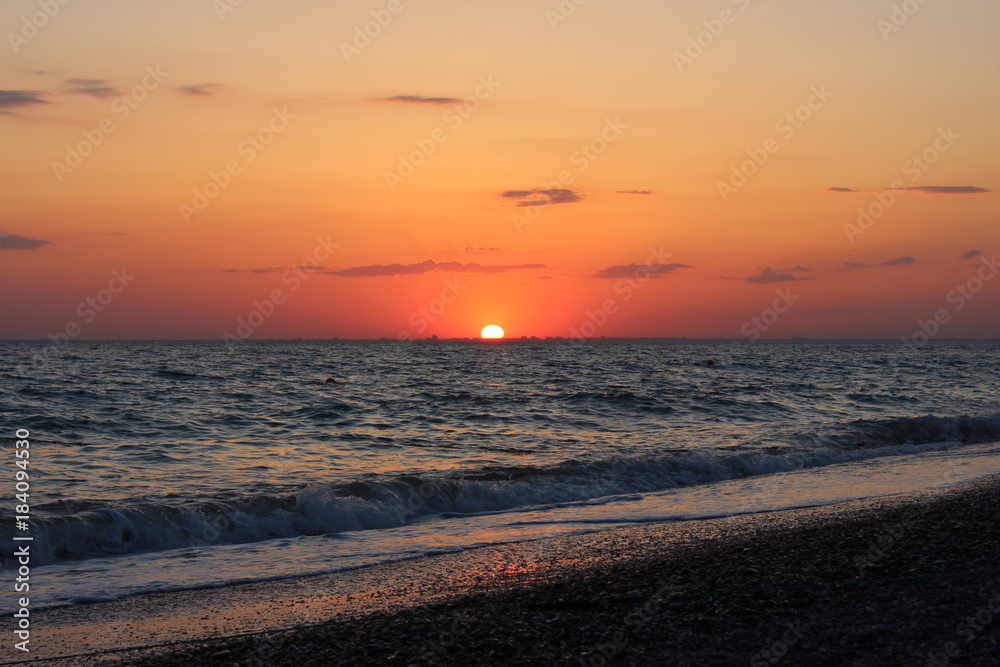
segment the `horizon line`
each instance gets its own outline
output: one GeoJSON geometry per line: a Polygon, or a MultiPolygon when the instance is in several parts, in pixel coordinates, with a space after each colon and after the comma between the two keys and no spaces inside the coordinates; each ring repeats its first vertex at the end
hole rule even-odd
{"type": "MultiPolygon", "coordinates": [[[[571,341],[578,343],[601,342],[653,341],[664,342],[738,342],[745,341],[753,344],[761,342],[902,342],[905,337],[891,338],[810,338],[806,337],[762,338],[751,341],[746,338],[707,337],[701,338],[657,336],[631,336],[627,337],[605,336],[588,338],[551,336],[543,337],[529,336],[507,337],[500,339],[485,339],[475,336],[442,338],[432,337],[399,339],[386,337],[370,338],[301,338],[242,339],[237,343],[318,342],[395,342],[399,343],[428,342],[488,342],[493,344],[506,342],[557,343],[571,341]]],[[[234,344],[230,341],[219,338],[125,338],[81,339],[58,341],[47,338],[0,338],[0,343],[53,343],[60,345],[68,343],[161,342],[188,342],[234,344]]],[[[933,339],[926,342],[1000,342],[1000,338],[959,338],[949,337],[933,339]]]]}

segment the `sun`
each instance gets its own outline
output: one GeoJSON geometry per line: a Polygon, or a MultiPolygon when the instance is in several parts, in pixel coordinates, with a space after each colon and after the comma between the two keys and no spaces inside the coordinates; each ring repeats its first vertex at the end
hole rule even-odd
{"type": "Polygon", "coordinates": [[[504,330],[499,326],[491,324],[484,327],[481,331],[481,337],[484,339],[500,339],[504,337],[504,330]]]}

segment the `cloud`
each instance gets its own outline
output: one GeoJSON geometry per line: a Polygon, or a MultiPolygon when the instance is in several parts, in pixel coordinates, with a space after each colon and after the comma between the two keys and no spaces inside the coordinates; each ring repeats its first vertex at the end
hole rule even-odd
{"type": "Polygon", "coordinates": [[[852,271],[877,267],[880,266],[886,266],[909,265],[918,262],[915,258],[908,256],[903,256],[894,259],[874,264],[868,264],[856,262],[844,262],[841,267],[840,271],[852,271]]]}
{"type": "Polygon", "coordinates": [[[507,248],[496,246],[485,247],[479,246],[464,246],[466,247],[456,249],[457,252],[474,253],[523,253],[526,251],[516,248],[507,248]]]}
{"type": "Polygon", "coordinates": [[[632,278],[642,275],[648,275],[652,277],[658,277],[670,274],[677,270],[682,269],[694,268],[693,266],[684,264],[676,263],[672,264],[648,266],[644,264],[637,264],[634,263],[626,265],[618,265],[605,268],[596,272],[591,276],[594,278],[621,278],[628,277],[632,278]]]}
{"type": "Polygon", "coordinates": [[[971,250],[961,255],[961,259],[970,259],[982,255],[982,251],[976,250],[971,250]]]}
{"type": "MultiPolygon", "coordinates": [[[[991,189],[975,186],[915,186],[911,187],[893,188],[894,190],[903,191],[910,191],[928,194],[975,194],[992,192],[991,189]]],[[[831,187],[826,190],[827,192],[846,193],[864,192],[865,191],[846,187],[831,187]]]]}
{"type": "Polygon", "coordinates": [[[932,194],[969,194],[988,193],[993,191],[989,189],[975,186],[916,186],[912,187],[903,188],[903,190],[932,194]]]}
{"type": "Polygon", "coordinates": [[[201,83],[203,84],[183,85],[177,87],[177,90],[183,94],[193,96],[201,96],[214,94],[216,88],[222,87],[222,84],[214,83],[201,83]]]}
{"type": "Polygon", "coordinates": [[[337,271],[327,271],[328,274],[344,277],[375,277],[409,275],[417,275],[435,271],[490,274],[503,273],[515,270],[545,268],[544,264],[496,265],[485,265],[474,262],[449,261],[445,262],[437,262],[433,260],[427,260],[423,262],[408,264],[396,264],[373,265],[353,267],[337,271]]]}
{"type": "Polygon", "coordinates": [[[423,104],[440,105],[460,103],[462,100],[451,97],[428,97],[417,95],[398,95],[381,99],[384,101],[417,104],[423,104]]]}
{"type": "Polygon", "coordinates": [[[47,94],[41,91],[13,90],[0,90],[0,108],[9,108],[33,105],[34,104],[50,104],[39,96],[47,94]]]}
{"type": "MultiPolygon", "coordinates": [[[[808,280],[812,280],[812,277],[796,277],[790,273],[778,273],[769,266],[761,270],[760,274],[743,278],[744,282],[754,284],[768,284],[780,282],[808,280]]],[[[803,267],[795,267],[792,269],[787,269],[782,271],[802,271],[803,267]]]]}
{"type": "Polygon", "coordinates": [[[0,251],[5,250],[34,250],[42,247],[50,243],[50,241],[25,237],[13,234],[8,234],[0,233],[0,251]]]}
{"type": "Polygon", "coordinates": [[[798,265],[792,267],[783,269],[778,269],[779,272],[783,271],[788,272],[792,272],[801,273],[810,272],[812,269],[798,265]]]}
{"type": "Polygon", "coordinates": [[[109,85],[107,81],[100,79],[80,79],[76,78],[65,80],[65,83],[70,86],[69,92],[88,95],[93,97],[104,98],[112,97],[123,94],[123,92],[109,85]]]}
{"type": "Polygon", "coordinates": [[[585,197],[571,189],[561,188],[554,189],[510,190],[502,192],[501,197],[517,201],[516,206],[520,207],[537,206],[544,206],[553,204],[572,203],[583,201],[585,197]]]}
{"type": "Polygon", "coordinates": [[[650,190],[619,190],[614,192],[617,194],[642,195],[651,195],[658,194],[658,192],[650,190]]]}
{"type": "Polygon", "coordinates": [[[850,271],[862,269],[869,268],[869,265],[863,263],[853,262],[844,262],[842,266],[841,271],[850,271]]]}

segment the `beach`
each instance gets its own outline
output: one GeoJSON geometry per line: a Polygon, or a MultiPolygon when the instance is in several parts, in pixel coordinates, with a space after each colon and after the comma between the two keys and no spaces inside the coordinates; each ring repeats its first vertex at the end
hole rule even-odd
{"type": "Polygon", "coordinates": [[[51,610],[37,615],[37,645],[30,658],[77,655],[51,664],[219,665],[430,664],[694,664],[995,664],[1000,658],[1000,574],[999,477],[993,477],[952,488],[827,506],[707,520],[644,525],[526,543],[495,546],[319,576],[214,589],[131,597],[115,602],[51,610]]]}

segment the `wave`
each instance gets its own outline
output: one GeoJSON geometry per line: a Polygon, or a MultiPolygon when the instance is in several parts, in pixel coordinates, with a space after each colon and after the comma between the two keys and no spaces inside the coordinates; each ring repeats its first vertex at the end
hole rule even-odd
{"type": "Polygon", "coordinates": [[[983,416],[940,417],[932,415],[875,420],[856,420],[849,423],[827,427],[821,430],[798,433],[792,436],[793,441],[802,446],[840,448],[860,445],[877,447],[908,444],[924,444],[949,441],[980,441],[1000,439],[1000,414],[983,416]]]}
{"type": "MultiPolygon", "coordinates": [[[[410,476],[332,484],[313,484],[286,495],[263,495],[185,504],[147,502],[118,507],[92,508],[33,520],[33,556],[39,564],[120,554],[214,545],[258,542],[271,539],[398,527],[429,517],[507,512],[527,507],[565,506],[607,498],[865,459],[938,450],[956,446],[959,440],[1000,440],[1000,416],[943,418],[929,415],[925,417],[853,422],[840,434],[800,433],[795,442],[748,451],[720,450],[695,454],[674,450],[660,457],[613,458],[591,461],[570,460],[551,466],[505,466],[485,467],[448,476],[410,476]],[[861,448],[856,440],[863,435],[867,440],[861,448]]],[[[11,521],[0,524],[0,544],[11,545],[11,521]]],[[[1,554],[7,568],[13,564],[12,549],[1,554]]]]}

